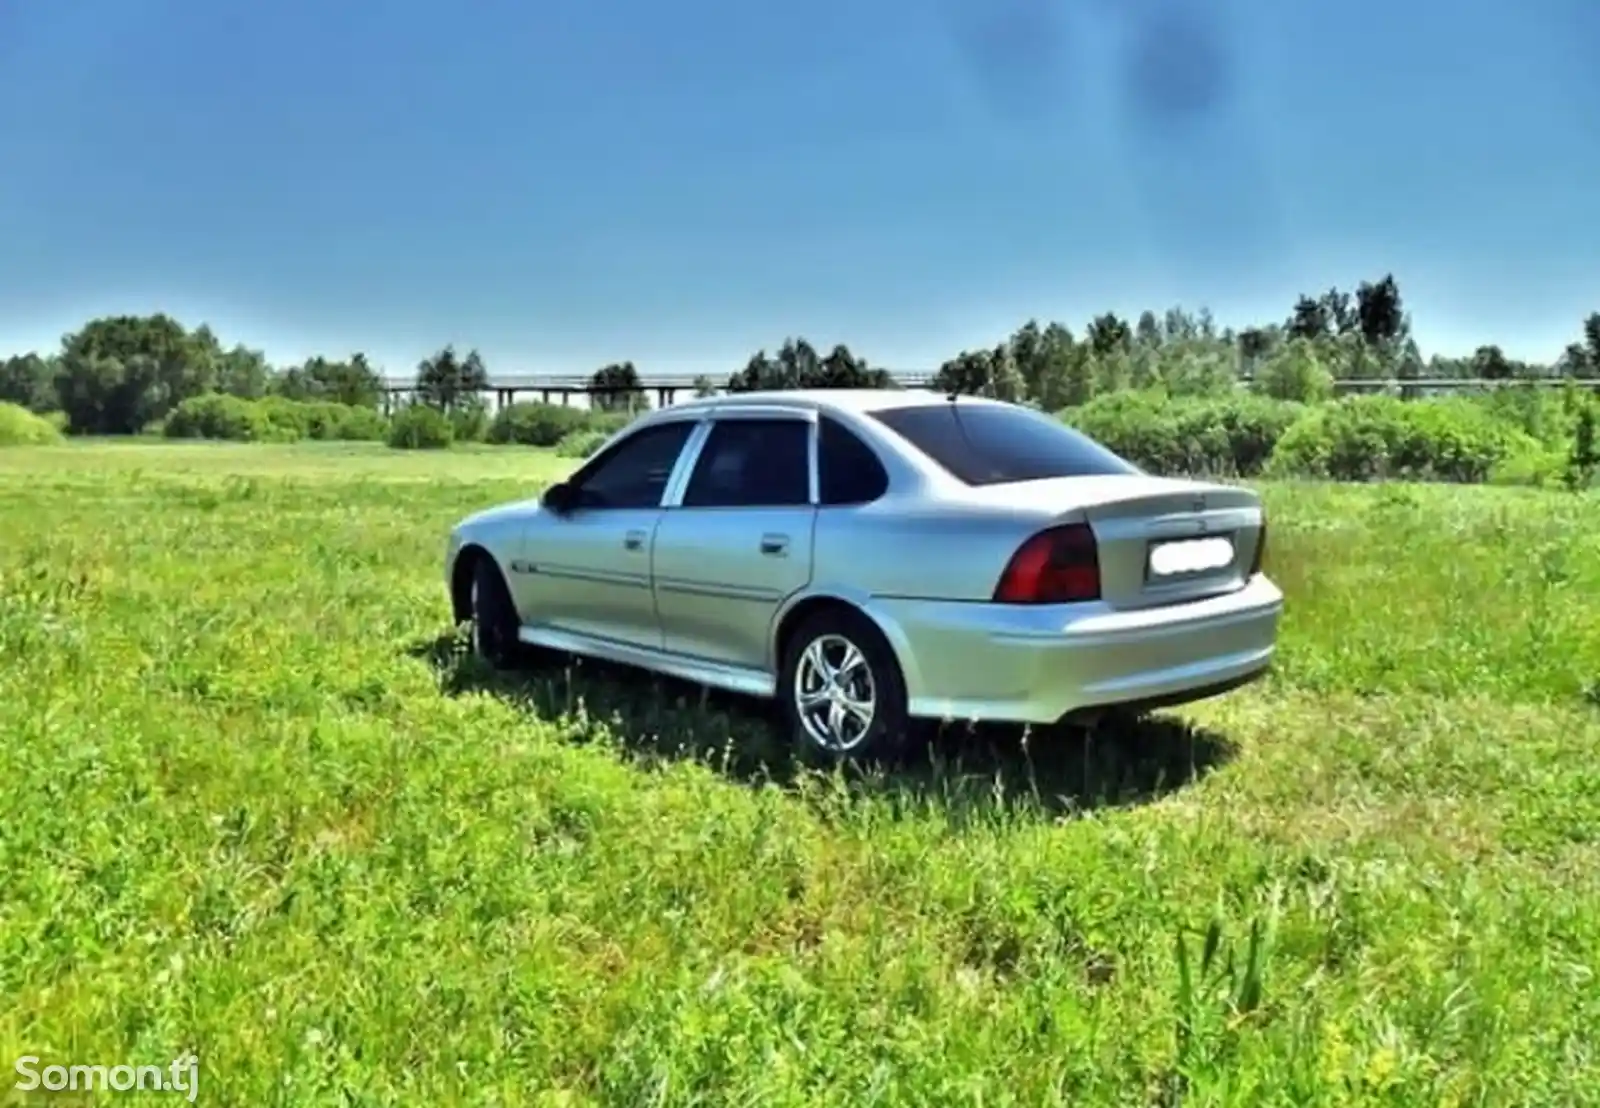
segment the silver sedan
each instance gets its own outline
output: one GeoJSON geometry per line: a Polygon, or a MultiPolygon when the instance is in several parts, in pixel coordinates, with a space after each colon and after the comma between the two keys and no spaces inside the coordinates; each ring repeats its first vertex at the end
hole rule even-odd
{"type": "Polygon", "coordinates": [[[549,650],[601,659],[758,697],[777,698],[796,741],[835,758],[875,758],[895,753],[919,720],[1091,723],[1112,708],[1137,711],[1214,696],[1263,675],[1272,659],[1284,596],[1261,571],[1267,525],[1256,493],[1231,485],[1151,476],[1063,423],[1027,408],[988,400],[911,391],[827,390],[738,394],[698,400],[650,413],[617,434],[570,477],[534,498],[468,516],[450,534],[444,572],[457,621],[472,623],[475,649],[493,665],[512,665],[532,651],[549,650]]]}

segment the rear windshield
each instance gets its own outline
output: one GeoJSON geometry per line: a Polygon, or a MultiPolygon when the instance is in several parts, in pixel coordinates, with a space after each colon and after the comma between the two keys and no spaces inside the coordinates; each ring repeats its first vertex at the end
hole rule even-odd
{"type": "Polygon", "coordinates": [[[1141,471],[1112,452],[1055,419],[1026,408],[986,404],[967,404],[957,401],[882,409],[869,413],[965,484],[977,486],[1063,477],[1134,474],[1141,471]]]}

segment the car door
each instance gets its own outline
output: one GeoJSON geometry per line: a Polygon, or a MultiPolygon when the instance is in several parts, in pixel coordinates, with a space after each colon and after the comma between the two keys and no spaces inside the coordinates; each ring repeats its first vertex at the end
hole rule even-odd
{"type": "Polygon", "coordinates": [[[813,465],[815,420],[810,413],[796,412],[792,416],[720,414],[711,423],[680,496],[663,511],[656,533],[651,571],[666,649],[677,654],[760,670],[767,670],[773,624],[782,602],[810,583],[815,519],[813,465]]]}
{"type": "Polygon", "coordinates": [[[661,504],[698,421],[685,419],[643,426],[585,464],[569,481],[576,505],[563,515],[542,508],[525,530],[522,561],[514,568],[514,592],[525,626],[535,633],[544,630],[660,650],[662,639],[650,583],[650,544],[662,513],[661,504]]]}

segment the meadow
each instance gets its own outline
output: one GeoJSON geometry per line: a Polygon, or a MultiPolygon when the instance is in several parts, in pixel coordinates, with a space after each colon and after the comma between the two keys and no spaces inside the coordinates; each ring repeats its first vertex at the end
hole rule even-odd
{"type": "Polygon", "coordinates": [[[1108,1105],[1585,1105],[1600,1094],[1600,497],[1552,491],[1408,484],[1260,483],[1273,526],[1267,570],[1289,594],[1278,666],[1261,684],[1109,734],[947,734],[910,766],[823,776],[788,761],[760,705],[599,667],[506,677],[479,668],[451,624],[439,567],[447,527],[471,510],[533,493],[574,463],[517,446],[408,453],[372,444],[76,443],[0,450],[0,1060],[161,1064],[189,1049],[200,1055],[199,1102],[234,1105],[1108,1105]]]}

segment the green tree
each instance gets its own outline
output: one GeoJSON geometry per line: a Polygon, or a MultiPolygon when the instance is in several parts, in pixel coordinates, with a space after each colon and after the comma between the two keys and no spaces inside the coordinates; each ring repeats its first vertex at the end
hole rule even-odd
{"type": "Polygon", "coordinates": [[[1395,279],[1391,273],[1375,283],[1363,282],[1356,289],[1356,315],[1359,332],[1369,345],[1376,348],[1399,338],[1403,333],[1405,319],[1399,289],[1395,279]]]}
{"type": "Polygon", "coordinates": [[[744,369],[730,376],[726,388],[730,392],[746,392],[764,390],[845,388],[893,388],[896,382],[886,370],[874,368],[843,344],[836,344],[825,358],[819,355],[815,347],[803,338],[789,338],[773,357],[761,351],[751,357],[744,369]]]}
{"type": "Polygon", "coordinates": [[[254,399],[266,395],[269,385],[273,378],[273,371],[262,352],[237,345],[221,355],[217,365],[217,389],[223,393],[247,399],[254,399]]]}
{"type": "Polygon", "coordinates": [[[784,379],[795,381],[795,387],[805,388],[820,376],[820,358],[815,348],[803,338],[787,340],[779,349],[776,359],[780,366],[784,379]]]}
{"type": "Polygon", "coordinates": [[[1328,307],[1323,300],[1303,295],[1295,303],[1291,316],[1285,326],[1285,330],[1292,339],[1315,340],[1321,338],[1329,333],[1328,307]]]}
{"type": "Polygon", "coordinates": [[[1600,377],[1600,311],[1587,316],[1583,323],[1583,331],[1585,338],[1584,348],[1586,356],[1585,363],[1588,370],[1587,376],[1600,377]]]}
{"type": "Polygon", "coordinates": [[[1023,375],[1026,394],[1044,410],[1053,412],[1088,402],[1093,396],[1093,376],[1087,347],[1076,342],[1070,330],[1063,324],[1052,322],[1045,327],[1040,337],[1037,353],[1033,356],[1031,365],[1024,365],[1019,357],[1019,370],[1023,375]]]}
{"type": "Polygon", "coordinates": [[[70,431],[81,434],[121,435],[135,433],[166,414],[159,364],[153,357],[135,354],[124,361],[114,357],[74,350],[64,354],[59,360],[54,385],[70,431]]]}
{"type": "Polygon", "coordinates": [[[1152,357],[1148,357],[1141,367],[1136,367],[1134,359],[1127,350],[1117,347],[1103,353],[1095,349],[1091,344],[1089,348],[1089,367],[1092,372],[1093,394],[1098,395],[1116,392],[1131,387],[1147,387],[1154,383],[1155,368],[1152,357]]]}
{"type": "Polygon", "coordinates": [[[1164,312],[1162,327],[1162,336],[1165,341],[1182,341],[1200,337],[1200,324],[1195,315],[1179,305],[1173,305],[1164,312]]]}
{"type": "Polygon", "coordinates": [[[1266,328],[1246,328],[1237,335],[1236,342],[1241,370],[1244,376],[1253,376],[1259,364],[1272,353],[1275,344],[1273,332],[1266,328]]]}
{"type": "Polygon", "coordinates": [[[631,361],[606,365],[592,374],[590,383],[595,392],[591,394],[592,403],[599,410],[617,412],[633,412],[642,410],[647,406],[640,375],[631,361]]]}
{"type": "Polygon", "coordinates": [[[1115,351],[1127,351],[1131,345],[1131,333],[1127,323],[1114,313],[1108,312],[1092,319],[1088,325],[1086,340],[1097,357],[1104,357],[1115,351]]]}
{"type": "Polygon", "coordinates": [[[1319,357],[1316,343],[1303,338],[1296,338],[1289,341],[1260,365],[1251,383],[1254,391],[1276,399],[1309,402],[1321,401],[1331,396],[1333,391],[1333,376],[1319,357]]]}
{"type": "Polygon", "coordinates": [[[1481,345],[1473,355],[1474,376],[1487,380],[1505,380],[1513,377],[1513,367],[1498,345],[1481,345]]]}
{"type": "Polygon", "coordinates": [[[991,350],[989,356],[989,391],[987,395],[995,399],[1016,403],[1026,400],[1025,383],[1009,345],[1002,342],[991,350]]]}
{"type": "Polygon", "coordinates": [[[1573,445],[1570,454],[1566,477],[1568,486],[1575,490],[1587,489],[1592,485],[1597,471],[1600,467],[1600,444],[1597,440],[1596,417],[1596,405],[1593,399],[1586,399],[1578,410],[1573,445]]]}
{"type": "Polygon", "coordinates": [[[1237,360],[1232,343],[1198,337],[1192,339],[1168,343],[1153,353],[1149,368],[1141,367],[1138,353],[1134,358],[1136,386],[1140,377],[1153,371],[1154,380],[1171,396],[1203,396],[1224,394],[1237,386],[1237,360]]]}
{"type": "MultiPolygon", "coordinates": [[[[1418,344],[1408,333],[1403,342],[1398,344],[1393,369],[1393,376],[1402,382],[1416,381],[1425,375],[1426,369],[1418,344]]],[[[1402,397],[1409,399],[1415,398],[1420,395],[1420,388],[1411,384],[1402,384],[1402,397]]]]}
{"type": "Polygon", "coordinates": [[[1325,292],[1320,299],[1324,320],[1333,333],[1341,335],[1353,333],[1358,328],[1359,320],[1356,312],[1353,308],[1351,295],[1334,287],[1325,292]]]}
{"type": "Polygon", "coordinates": [[[317,356],[307,359],[302,365],[288,368],[271,378],[268,390],[274,394],[298,401],[326,401],[365,407],[378,407],[385,391],[382,379],[370,365],[364,354],[356,353],[347,360],[339,361],[317,356]]]}
{"type": "Polygon", "coordinates": [[[1585,346],[1579,343],[1572,343],[1567,345],[1556,365],[1557,372],[1563,377],[1580,379],[1590,375],[1590,356],[1585,346]]]}
{"type": "Polygon", "coordinates": [[[819,364],[816,379],[805,383],[805,387],[824,388],[892,388],[896,385],[887,370],[871,367],[865,359],[854,355],[845,344],[836,344],[829,353],[819,364]]]}
{"type": "MultiPolygon", "coordinates": [[[[338,376],[329,381],[329,398],[352,406],[379,407],[384,394],[384,383],[382,377],[370,364],[364,352],[355,352],[345,363],[340,363],[338,376]]],[[[482,381],[487,385],[487,371],[482,373],[482,381]]],[[[470,358],[477,359],[474,351],[470,358]]],[[[477,367],[482,370],[481,359],[477,367]]]]}
{"type": "Polygon", "coordinates": [[[1320,356],[1336,379],[1369,380],[1379,380],[1387,377],[1386,368],[1376,352],[1359,333],[1351,333],[1322,340],[1318,343],[1320,356]]]}
{"type": "Polygon", "coordinates": [[[474,402],[481,403],[482,394],[488,387],[488,373],[478,352],[474,348],[464,357],[459,356],[450,344],[418,364],[417,371],[417,399],[426,405],[448,412],[464,405],[471,406],[474,402]]]}
{"type": "Polygon", "coordinates": [[[0,401],[18,404],[38,414],[54,410],[58,407],[54,380],[56,369],[51,360],[31,352],[0,360],[0,401]]]}
{"type": "Polygon", "coordinates": [[[147,423],[162,417],[184,400],[214,389],[217,381],[216,342],[204,325],[191,335],[181,324],[162,313],[146,317],[120,316],[90,320],[79,331],[63,336],[61,356],[56,366],[55,385],[70,430],[81,433],[124,434],[138,432],[147,423]]]}
{"type": "Polygon", "coordinates": [[[1003,344],[992,350],[966,351],[941,365],[932,382],[932,387],[946,393],[987,397],[1014,402],[1023,399],[1023,380],[1008,347],[1003,344]]]}
{"type": "Polygon", "coordinates": [[[1029,398],[1036,400],[1040,398],[1042,378],[1046,370],[1045,336],[1036,319],[1029,319],[1010,336],[1009,342],[1012,356],[1023,379],[1025,395],[1029,398]]]}
{"type": "Polygon", "coordinates": [[[1094,398],[1096,385],[1094,360],[1088,348],[1080,344],[1069,349],[1063,363],[1059,378],[1059,391],[1054,386],[1057,379],[1053,375],[1042,400],[1048,411],[1057,411],[1066,407],[1082,406],[1094,398]]]}
{"type": "Polygon", "coordinates": [[[728,392],[795,389],[807,387],[807,382],[815,380],[819,372],[820,360],[814,347],[803,338],[790,338],[785,340],[775,356],[768,356],[764,350],[753,356],[742,371],[730,378],[728,392]]]}
{"type": "Polygon", "coordinates": [[[730,376],[725,390],[732,393],[798,388],[798,379],[786,379],[782,365],[762,350],[751,356],[742,370],[730,376]]]}

